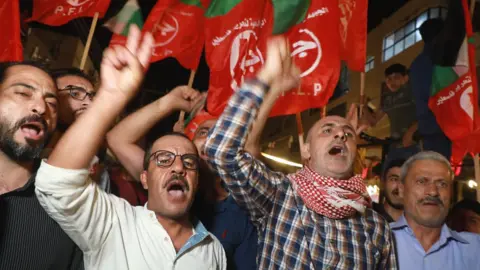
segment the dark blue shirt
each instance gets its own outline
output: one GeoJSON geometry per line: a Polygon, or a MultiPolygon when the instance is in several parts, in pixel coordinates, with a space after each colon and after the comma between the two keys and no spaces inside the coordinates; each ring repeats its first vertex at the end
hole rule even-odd
{"type": "Polygon", "coordinates": [[[432,61],[428,47],[425,47],[423,51],[419,54],[411,64],[409,77],[410,79],[412,90],[415,101],[418,126],[418,130],[421,135],[443,134],[443,133],[437,122],[433,113],[428,107],[428,103],[430,96],[430,90],[432,82],[433,71],[434,65],[432,61]]]}
{"type": "Polygon", "coordinates": [[[199,216],[201,221],[207,229],[209,231],[218,238],[224,248],[227,259],[227,269],[232,270],[244,270],[256,269],[257,241],[257,232],[254,226],[251,222],[247,214],[239,207],[230,195],[227,199],[216,203],[211,211],[206,211],[206,209],[202,209],[202,212],[199,216]]]}

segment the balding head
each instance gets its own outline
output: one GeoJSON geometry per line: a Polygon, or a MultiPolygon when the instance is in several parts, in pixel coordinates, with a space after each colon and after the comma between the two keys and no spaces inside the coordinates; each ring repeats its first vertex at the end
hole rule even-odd
{"type": "Polygon", "coordinates": [[[328,116],[318,121],[308,132],[306,142],[302,150],[302,158],[306,161],[308,166],[313,170],[322,175],[337,178],[345,178],[351,176],[356,152],[356,136],[354,127],[345,118],[337,116],[328,116]]]}

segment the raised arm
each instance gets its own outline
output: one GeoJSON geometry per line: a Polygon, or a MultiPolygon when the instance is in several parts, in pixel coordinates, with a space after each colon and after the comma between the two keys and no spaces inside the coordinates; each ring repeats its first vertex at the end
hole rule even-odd
{"type": "Polygon", "coordinates": [[[136,181],[140,181],[140,175],[143,170],[143,160],[145,151],[137,145],[137,142],[146,135],[149,130],[158,122],[176,110],[183,110],[188,112],[199,98],[200,94],[192,88],[185,86],[179,86],[166,95],[133,113],[125,118],[110,131],[107,134],[107,144],[123,166],[136,181]]]}
{"type": "Polygon", "coordinates": [[[133,26],[130,30],[126,47],[109,48],[105,51],[101,66],[101,85],[97,96],[89,109],[66,131],[53,150],[47,162],[43,162],[36,176],[36,193],[40,203],[51,217],[57,221],[64,230],[79,246],[85,252],[95,250],[101,247],[115,223],[117,210],[126,208],[120,199],[109,196],[88,179],[88,173],[86,169],[103,141],[108,128],[117,116],[135,94],[143,79],[144,67],[148,64],[153,44],[153,38],[149,33],[145,36],[142,43],[139,42],[141,37],[140,30],[133,26]]]}
{"type": "Polygon", "coordinates": [[[248,211],[252,219],[257,225],[262,224],[262,218],[270,214],[278,187],[286,177],[282,174],[271,171],[261,162],[257,160],[244,150],[248,132],[253,123],[267,90],[265,86],[270,85],[275,82],[276,87],[271,91],[278,91],[277,96],[283,90],[292,88],[299,82],[299,70],[292,64],[286,40],[282,37],[277,37],[269,42],[267,50],[267,61],[257,76],[257,80],[245,83],[231,98],[224,112],[209,136],[206,143],[205,149],[212,166],[218,171],[220,177],[224,180],[236,201],[248,211]]]}

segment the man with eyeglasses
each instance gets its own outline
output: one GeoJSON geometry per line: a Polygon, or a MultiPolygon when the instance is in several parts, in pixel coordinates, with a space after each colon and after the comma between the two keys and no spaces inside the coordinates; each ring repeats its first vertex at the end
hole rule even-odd
{"type": "MultiPolygon", "coordinates": [[[[57,85],[58,91],[58,122],[57,129],[52,140],[47,148],[45,155],[51,150],[60,137],[73,122],[88,109],[92,102],[96,92],[93,79],[78,68],[65,68],[53,70],[51,74],[57,85]]],[[[91,161],[90,172],[93,179],[104,191],[111,192],[110,179],[108,172],[104,166],[104,158],[107,150],[103,147],[91,161]]]]}
{"type": "Polygon", "coordinates": [[[197,188],[198,170],[198,153],[193,143],[180,134],[171,134],[160,138],[154,142],[145,158],[146,170],[141,176],[144,187],[149,190],[148,203],[144,206],[133,207],[127,201],[105,193],[89,179],[87,167],[100,146],[110,126],[128,103],[136,94],[144,76],[144,69],[148,65],[153,45],[153,38],[149,32],[141,40],[141,31],[135,26],[130,28],[126,47],[107,48],[101,66],[101,84],[97,96],[87,111],[72,124],[56,145],[47,161],[42,162],[36,178],[36,193],[41,205],[83,251],[86,269],[226,269],[225,254],[219,241],[211,234],[206,231],[202,224],[191,216],[189,211],[197,188]]]}

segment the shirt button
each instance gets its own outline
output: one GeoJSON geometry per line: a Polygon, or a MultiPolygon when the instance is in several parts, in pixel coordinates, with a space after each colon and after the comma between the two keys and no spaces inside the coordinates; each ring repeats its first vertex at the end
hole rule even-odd
{"type": "Polygon", "coordinates": [[[165,236],[164,241],[168,241],[168,238],[166,237],[165,236]]]}

